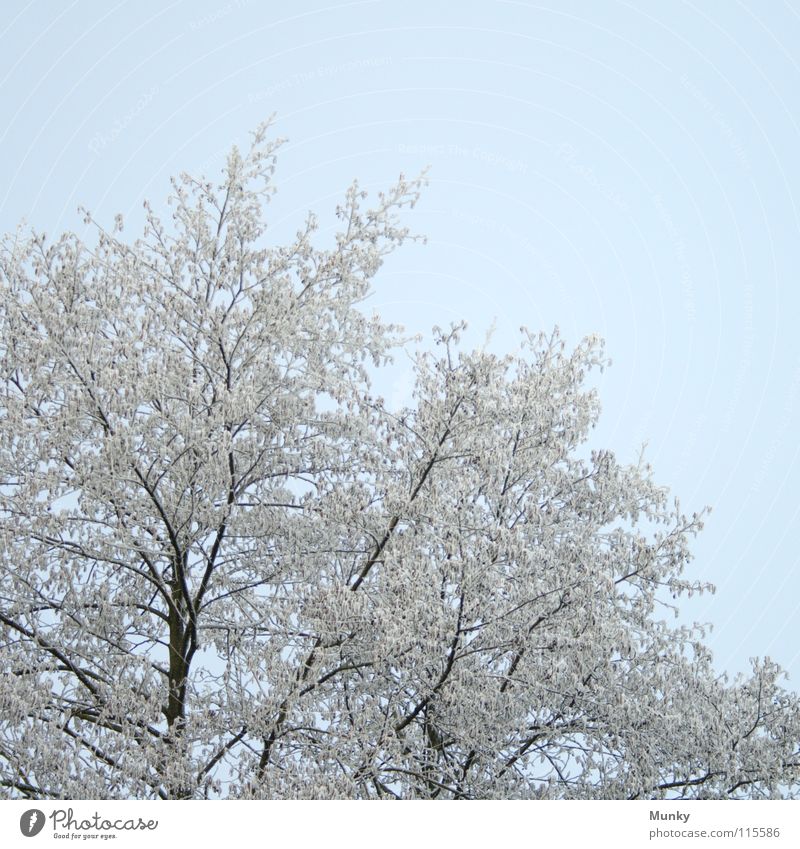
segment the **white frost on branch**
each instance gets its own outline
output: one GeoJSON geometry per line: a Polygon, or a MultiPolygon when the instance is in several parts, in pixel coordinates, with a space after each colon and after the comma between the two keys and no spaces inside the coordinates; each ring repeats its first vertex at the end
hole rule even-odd
{"type": "Polygon", "coordinates": [[[317,247],[313,214],[285,247],[267,245],[264,219],[278,147],[264,125],[247,153],[232,150],[220,184],[183,175],[173,182],[169,225],[147,207],[144,237],[124,243],[121,217],[90,246],[68,233],[51,245],[39,234],[8,236],[0,254],[0,783],[4,797],[139,798],[267,797],[548,798],[768,797],[799,794],[798,698],[780,688],[781,671],[771,661],[755,662],[751,677],[730,683],[716,675],[698,629],[668,627],[659,617],[660,605],[704,588],[680,577],[702,515],[685,516],[643,464],[622,466],[610,452],[585,447],[600,410],[585,376],[607,362],[597,338],[568,351],[558,335],[523,334],[519,351],[506,357],[459,347],[460,327],[436,331],[436,346],[415,356],[412,402],[393,410],[369,394],[368,370],[387,361],[400,332],[359,309],[385,256],[410,236],[397,215],[418,198],[422,181],[402,179],[371,206],[356,183],[336,210],[342,226],[331,248],[317,247]]]}

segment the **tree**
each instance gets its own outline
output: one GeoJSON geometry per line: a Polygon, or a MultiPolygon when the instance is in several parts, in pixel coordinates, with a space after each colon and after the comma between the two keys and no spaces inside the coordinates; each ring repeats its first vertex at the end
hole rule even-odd
{"type": "Polygon", "coordinates": [[[800,791],[798,699],[779,687],[780,669],[769,661],[754,663],[752,677],[729,682],[715,674],[699,628],[669,627],[656,613],[676,596],[705,589],[680,577],[702,515],[684,516],[642,461],[631,467],[585,445],[600,410],[586,373],[605,364],[601,343],[591,338],[569,352],[558,336],[523,335],[519,351],[506,357],[461,350],[458,327],[436,332],[436,345],[415,354],[415,405],[397,411],[370,394],[369,378],[401,338],[360,306],[385,255],[409,236],[397,216],[417,199],[421,180],[401,180],[368,210],[356,183],[337,212],[343,226],[329,249],[317,248],[313,215],[287,247],[267,246],[263,219],[277,147],[263,126],[246,156],[233,149],[219,186],[184,175],[173,181],[169,227],[146,205],[145,235],[131,243],[99,227],[94,248],[69,233],[50,245],[38,234],[6,236],[0,261],[0,543],[2,578],[0,597],[0,785],[8,798],[140,798],[265,797],[584,798],[794,796],[800,791]]]}

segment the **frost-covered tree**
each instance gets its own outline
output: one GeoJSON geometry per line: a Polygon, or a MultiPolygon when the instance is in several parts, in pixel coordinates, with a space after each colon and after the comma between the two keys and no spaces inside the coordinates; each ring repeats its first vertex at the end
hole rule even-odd
{"type": "Polygon", "coordinates": [[[798,699],[779,687],[780,670],[769,661],[755,663],[751,677],[730,682],[716,675],[698,629],[665,625],[659,606],[702,587],[680,578],[701,516],[685,516],[641,463],[629,467],[585,445],[599,408],[585,375],[605,362],[596,339],[569,351],[557,336],[524,335],[518,352],[505,357],[461,350],[458,328],[436,332],[436,344],[416,355],[414,404],[394,410],[369,392],[369,376],[398,343],[397,331],[366,315],[361,305],[386,254],[408,237],[397,214],[416,200],[421,183],[402,179],[368,208],[356,184],[338,210],[342,231],[323,249],[313,215],[288,246],[269,246],[263,221],[277,146],[263,127],[248,153],[232,152],[219,185],[184,176],[174,181],[169,224],[147,206],[144,237],[131,243],[100,227],[93,247],[69,233],[51,244],[35,233],[6,236],[0,258],[0,784],[4,797],[141,798],[263,797],[542,798],[772,797],[800,794],[798,699]]]}

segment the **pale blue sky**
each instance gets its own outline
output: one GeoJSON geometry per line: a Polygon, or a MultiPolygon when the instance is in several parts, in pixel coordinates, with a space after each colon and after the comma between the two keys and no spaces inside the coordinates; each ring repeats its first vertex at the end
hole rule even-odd
{"type": "MultiPolygon", "coordinates": [[[[227,148],[274,111],[277,133],[290,139],[280,159],[273,217],[275,239],[294,230],[307,209],[330,211],[354,176],[375,189],[431,164],[429,189],[408,223],[430,241],[401,249],[380,273],[373,302],[387,318],[421,332],[464,316],[478,341],[496,319],[495,348],[512,348],[520,325],[549,330],[557,323],[570,343],[593,331],[604,336],[614,365],[600,381],[604,415],[595,442],[632,461],[644,439],[658,480],[671,486],[688,511],[714,506],[689,573],[717,583],[718,595],[684,604],[690,618],[715,623],[710,640],[720,668],[744,670],[749,656],[768,654],[791,670],[793,687],[800,681],[798,535],[800,531],[800,346],[798,342],[800,135],[800,3],[717,2],[447,2],[440,0],[262,3],[251,0],[196,2],[5,2],[0,29],[0,229],[9,230],[23,217],[48,232],[83,228],[75,209],[80,202],[108,224],[118,210],[136,222],[145,196],[159,206],[175,171],[217,173],[227,148]]],[[[403,375],[389,391],[403,394],[403,375]]]]}

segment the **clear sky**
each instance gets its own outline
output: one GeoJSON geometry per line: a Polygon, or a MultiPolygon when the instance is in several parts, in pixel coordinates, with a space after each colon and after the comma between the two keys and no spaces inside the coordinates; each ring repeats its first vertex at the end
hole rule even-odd
{"type": "MultiPolygon", "coordinates": [[[[275,239],[294,232],[307,209],[330,212],[354,176],[373,190],[430,165],[430,186],[408,223],[429,242],[402,248],[379,273],[373,304],[387,318],[420,332],[466,317],[477,342],[494,321],[493,348],[512,348],[520,325],[549,331],[556,324],[570,343],[593,331],[602,334],[614,364],[599,383],[604,412],[594,443],[632,461],[644,441],[658,481],[669,485],[687,511],[714,506],[689,574],[717,583],[718,594],[684,604],[688,618],[715,624],[709,640],[721,669],[744,670],[749,656],[768,654],[791,671],[791,687],[800,687],[800,554],[800,347],[798,343],[800,223],[800,2],[553,0],[549,2],[421,0],[343,2],[59,2],[3,0],[0,35],[0,230],[12,229],[22,217],[47,233],[83,228],[75,208],[81,203],[108,225],[122,211],[133,237],[144,197],[158,207],[167,193],[169,176],[181,170],[216,176],[229,146],[275,111],[277,133],[289,139],[280,160],[272,212],[275,239]]],[[[399,372],[389,390],[401,398],[408,386],[399,372]]]]}

